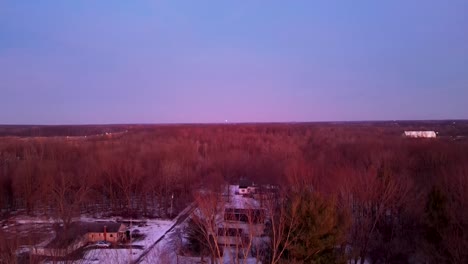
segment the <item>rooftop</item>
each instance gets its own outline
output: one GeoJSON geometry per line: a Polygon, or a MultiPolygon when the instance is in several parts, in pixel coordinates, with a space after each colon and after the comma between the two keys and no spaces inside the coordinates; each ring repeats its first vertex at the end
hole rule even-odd
{"type": "Polygon", "coordinates": [[[64,248],[66,247],[87,233],[99,233],[104,232],[104,225],[108,233],[114,233],[118,232],[122,224],[114,222],[74,222],[66,231],[61,227],[56,230],[56,236],[46,247],[53,248],[64,248]]]}

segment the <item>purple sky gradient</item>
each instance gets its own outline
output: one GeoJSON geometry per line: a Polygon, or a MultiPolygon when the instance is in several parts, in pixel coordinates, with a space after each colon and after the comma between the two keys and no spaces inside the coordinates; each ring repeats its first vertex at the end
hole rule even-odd
{"type": "Polygon", "coordinates": [[[325,121],[416,119],[468,119],[468,2],[455,0],[445,1],[412,0],[374,1],[203,1],[112,1],[16,1],[0,1],[0,124],[48,124],[222,122],[226,119],[233,122],[325,121]]]}

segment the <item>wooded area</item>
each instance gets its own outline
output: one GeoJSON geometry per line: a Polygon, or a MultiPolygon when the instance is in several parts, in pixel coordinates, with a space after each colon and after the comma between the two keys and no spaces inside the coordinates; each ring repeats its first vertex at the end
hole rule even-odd
{"type": "MultiPolygon", "coordinates": [[[[139,126],[122,133],[74,137],[57,136],[45,137],[0,137],[0,205],[2,217],[23,212],[30,215],[48,215],[58,219],[66,226],[70,224],[72,217],[81,214],[99,214],[132,217],[170,217],[194,200],[194,191],[202,188],[215,189],[224,184],[237,184],[242,177],[259,184],[273,184],[281,187],[279,204],[271,205],[279,215],[270,216],[283,226],[272,224],[271,234],[281,235],[273,241],[268,261],[278,263],[285,260],[306,263],[360,262],[367,258],[374,263],[403,263],[425,261],[432,263],[468,263],[468,140],[454,140],[454,136],[431,139],[408,139],[401,136],[403,129],[387,124],[280,124],[139,126]],[[288,241],[284,235],[288,233],[295,238],[288,241]]],[[[459,128],[451,128],[447,134],[454,133],[459,128]]]]}

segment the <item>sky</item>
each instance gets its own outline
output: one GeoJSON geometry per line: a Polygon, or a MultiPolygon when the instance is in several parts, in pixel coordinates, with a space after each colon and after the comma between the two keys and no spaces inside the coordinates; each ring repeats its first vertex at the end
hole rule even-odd
{"type": "Polygon", "coordinates": [[[149,123],[268,122],[451,119],[468,119],[468,1],[396,0],[316,1],[205,1],[152,0],[132,1],[117,0],[107,1],[38,1],[0,0],[0,124],[80,124],[149,123]]]}

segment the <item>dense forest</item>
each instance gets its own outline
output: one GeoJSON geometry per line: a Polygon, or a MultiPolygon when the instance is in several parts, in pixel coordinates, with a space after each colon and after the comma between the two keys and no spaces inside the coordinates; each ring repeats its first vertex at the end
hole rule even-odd
{"type": "Polygon", "coordinates": [[[464,137],[468,131],[466,122],[388,123],[252,124],[136,126],[94,127],[78,127],[75,133],[72,127],[35,129],[31,137],[29,127],[2,128],[3,137],[0,137],[0,207],[3,220],[14,214],[42,215],[56,217],[66,226],[78,214],[115,215],[130,217],[171,217],[194,200],[194,191],[201,188],[214,188],[217,183],[236,184],[242,177],[256,183],[280,186],[285,196],[285,206],[304,221],[294,243],[285,248],[281,258],[307,263],[357,262],[366,258],[376,263],[468,263],[468,141],[464,137]],[[405,129],[427,129],[439,131],[438,139],[411,139],[401,136],[405,129]]]}

